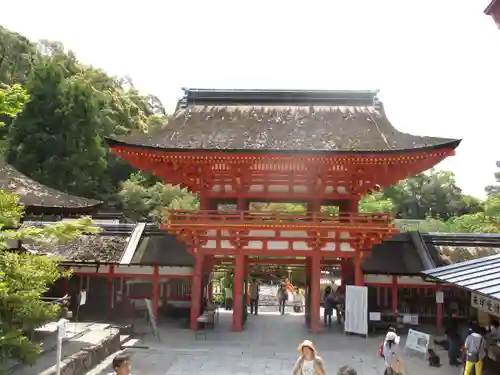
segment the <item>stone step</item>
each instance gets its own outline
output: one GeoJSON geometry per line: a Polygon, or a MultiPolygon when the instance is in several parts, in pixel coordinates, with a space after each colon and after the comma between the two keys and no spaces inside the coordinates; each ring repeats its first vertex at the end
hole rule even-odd
{"type": "Polygon", "coordinates": [[[112,373],[112,362],[114,357],[118,355],[125,354],[131,354],[126,351],[131,348],[138,349],[148,349],[148,346],[140,345],[141,340],[139,338],[135,338],[130,335],[120,335],[120,350],[112,353],[102,360],[103,361],[85,374],[86,375],[102,375],[112,373]]]}
{"type": "MultiPolygon", "coordinates": [[[[110,352],[114,352],[120,349],[120,338],[118,329],[112,327],[108,324],[94,323],[86,331],[74,336],[63,342],[62,351],[61,375],[84,375],[89,370],[106,358],[110,352]]],[[[43,353],[37,360],[33,366],[16,367],[13,371],[8,372],[12,375],[51,375],[55,374],[56,366],[56,350],[51,350],[43,353]]]]}

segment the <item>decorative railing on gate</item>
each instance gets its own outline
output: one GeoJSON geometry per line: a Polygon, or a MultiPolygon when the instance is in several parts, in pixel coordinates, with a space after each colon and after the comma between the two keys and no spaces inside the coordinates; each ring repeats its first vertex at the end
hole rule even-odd
{"type": "Polygon", "coordinates": [[[394,229],[393,219],[391,215],[386,213],[338,213],[334,214],[326,213],[307,212],[298,214],[237,211],[193,210],[167,210],[164,224],[167,228],[180,227],[190,228],[194,227],[219,228],[225,228],[230,229],[254,227],[255,228],[286,228],[291,229],[295,228],[306,229],[328,229],[333,230],[337,229],[348,230],[349,228],[366,231],[384,231],[394,229]]]}

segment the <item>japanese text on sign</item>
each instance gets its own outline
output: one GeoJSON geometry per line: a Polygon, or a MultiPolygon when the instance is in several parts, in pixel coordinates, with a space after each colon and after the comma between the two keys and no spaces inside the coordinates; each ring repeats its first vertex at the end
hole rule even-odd
{"type": "Polygon", "coordinates": [[[500,301],[477,294],[473,293],[471,295],[471,306],[477,309],[499,317],[500,317],[500,301]]]}

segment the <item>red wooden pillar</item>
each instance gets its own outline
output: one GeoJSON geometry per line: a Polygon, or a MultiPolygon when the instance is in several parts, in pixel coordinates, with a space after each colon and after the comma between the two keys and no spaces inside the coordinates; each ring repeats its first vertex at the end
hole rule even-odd
{"type": "Polygon", "coordinates": [[[393,313],[397,313],[398,311],[398,283],[397,276],[392,276],[392,307],[393,313]]]}
{"type": "Polygon", "coordinates": [[[232,331],[243,331],[243,300],[244,288],[245,266],[245,256],[240,252],[234,257],[235,261],[234,270],[233,295],[234,295],[233,302],[233,310],[232,331]]]}
{"type": "Polygon", "coordinates": [[[321,266],[321,255],[319,252],[315,252],[312,256],[311,261],[311,269],[310,274],[311,278],[310,293],[310,322],[311,332],[315,333],[320,331],[320,288],[321,266]]]}
{"type": "Polygon", "coordinates": [[[250,273],[250,268],[251,264],[250,263],[250,259],[247,257],[246,256],[245,263],[245,277],[247,281],[246,283],[246,287],[247,287],[245,292],[247,297],[246,304],[248,307],[250,304],[250,282],[252,282],[253,281],[249,279],[250,273]]]}
{"type": "Polygon", "coordinates": [[[191,289],[191,298],[190,321],[190,328],[193,330],[198,330],[198,325],[197,320],[201,312],[202,287],[203,265],[203,254],[197,253],[195,257],[195,261],[194,270],[192,278],[191,289]]]}
{"type": "Polygon", "coordinates": [[[159,266],[154,264],[153,273],[153,312],[156,319],[157,320],[158,320],[159,300],[159,294],[160,296],[159,289],[159,266]]]}
{"type": "MultiPolygon", "coordinates": [[[[443,303],[437,303],[437,297],[436,300],[436,326],[437,334],[439,334],[442,332],[443,326],[443,303]]],[[[441,290],[443,289],[439,288],[437,290],[436,288],[436,293],[441,292],[443,291],[441,290]]]]}
{"type": "Polygon", "coordinates": [[[114,306],[114,281],[115,265],[110,265],[107,282],[108,288],[108,311],[112,310],[114,306]]]}
{"type": "Polygon", "coordinates": [[[358,248],[356,256],[354,258],[354,277],[355,275],[354,285],[359,286],[363,286],[364,284],[364,277],[362,269],[362,256],[360,248],[359,250],[358,248]]]}
{"type": "Polygon", "coordinates": [[[348,212],[352,214],[358,213],[359,209],[359,201],[357,200],[348,200],[346,206],[348,212]]]}

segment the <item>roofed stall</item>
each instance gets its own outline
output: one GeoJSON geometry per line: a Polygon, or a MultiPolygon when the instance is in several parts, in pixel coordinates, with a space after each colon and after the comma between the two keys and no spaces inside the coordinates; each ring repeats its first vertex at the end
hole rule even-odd
{"type": "MultiPolygon", "coordinates": [[[[306,257],[312,285],[319,284],[319,267],[323,258],[340,258],[352,265],[354,285],[363,285],[362,261],[374,245],[379,244],[396,232],[391,216],[383,213],[358,213],[358,201],[366,194],[428,169],[453,154],[460,140],[410,135],[396,130],[389,121],[376,91],[234,90],[185,89],[172,118],[158,134],[131,136],[108,140],[111,151],[134,166],[160,176],[165,183],[181,184],[200,196],[200,209],[189,211],[169,211],[163,227],[187,244],[196,261],[193,288],[192,328],[196,328],[196,318],[200,308],[198,302],[204,261],[215,255],[225,255],[234,258],[236,286],[233,330],[242,330],[242,282],[250,256],[306,257]],[[301,202],[307,207],[307,212],[297,215],[250,212],[251,202],[301,202]],[[238,210],[230,212],[217,210],[220,204],[235,204],[238,210]],[[322,206],[338,206],[338,214],[324,213],[322,206]]],[[[311,303],[312,317],[319,316],[319,294],[312,288],[311,303]]],[[[311,322],[313,331],[318,329],[316,318],[311,322]]]]}

